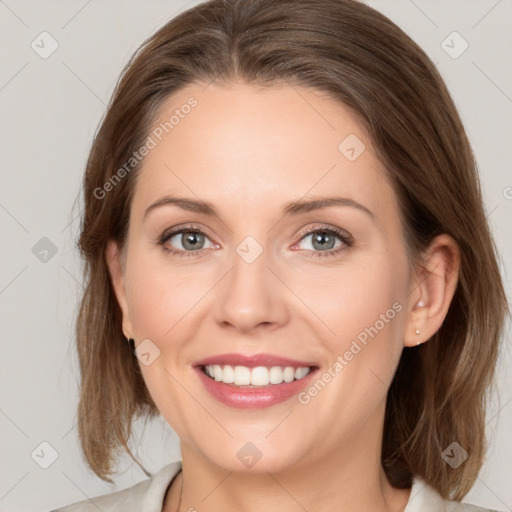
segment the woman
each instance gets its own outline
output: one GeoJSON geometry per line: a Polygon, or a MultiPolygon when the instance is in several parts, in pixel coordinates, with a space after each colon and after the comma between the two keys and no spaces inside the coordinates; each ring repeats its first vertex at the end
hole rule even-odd
{"type": "Polygon", "coordinates": [[[87,463],[100,478],[110,482],[115,449],[128,446],[133,416],[161,414],[180,437],[182,459],[129,489],[66,507],[59,510],[215,511],[226,510],[404,511],[483,510],[459,503],[474,484],[486,452],[484,399],[492,380],[507,306],[494,247],[485,216],[474,159],[461,121],[445,85],[425,53],[393,23],[373,9],[352,0],[212,0],[178,15],[149,39],[125,68],[91,149],[84,181],[84,208],[79,245],[86,262],[86,286],[76,327],[82,377],[78,432],[87,463]]]}

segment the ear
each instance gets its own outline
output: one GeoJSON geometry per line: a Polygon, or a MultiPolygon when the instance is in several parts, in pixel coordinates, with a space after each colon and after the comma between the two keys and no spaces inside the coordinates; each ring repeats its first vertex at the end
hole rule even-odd
{"type": "Polygon", "coordinates": [[[411,293],[408,308],[409,313],[404,338],[404,345],[410,347],[426,341],[436,333],[441,326],[447,314],[449,307],[457,286],[460,263],[460,250],[455,240],[447,234],[443,234],[434,238],[423,255],[424,263],[415,276],[415,286],[411,293]]]}
{"type": "Polygon", "coordinates": [[[133,331],[128,306],[125,283],[125,264],[123,255],[116,241],[108,240],[105,251],[105,257],[113,288],[120,308],[122,313],[122,327],[124,335],[128,338],[133,338],[133,331]]]}

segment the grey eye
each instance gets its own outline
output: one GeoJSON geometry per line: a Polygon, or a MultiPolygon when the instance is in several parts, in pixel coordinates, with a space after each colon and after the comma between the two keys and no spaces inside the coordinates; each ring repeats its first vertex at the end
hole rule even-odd
{"type": "Polygon", "coordinates": [[[182,250],[188,251],[199,250],[203,248],[207,239],[206,235],[195,231],[187,230],[183,230],[173,234],[168,239],[168,243],[177,249],[182,250]],[[178,240],[178,245],[181,245],[181,247],[175,245],[171,242],[174,239],[178,240]]]}
{"type": "Polygon", "coordinates": [[[340,236],[333,232],[328,230],[319,230],[308,234],[302,238],[301,242],[311,237],[312,242],[310,243],[310,247],[303,247],[303,249],[310,250],[322,251],[334,249],[338,247],[343,244],[341,242],[335,247],[336,239],[340,240],[340,236]]]}

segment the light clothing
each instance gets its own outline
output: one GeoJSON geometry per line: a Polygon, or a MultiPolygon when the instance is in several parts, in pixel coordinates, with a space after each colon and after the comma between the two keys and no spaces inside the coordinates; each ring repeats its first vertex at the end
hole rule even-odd
{"type": "MultiPolygon", "coordinates": [[[[165,466],[153,476],[131,487],[116,492],[77,502],[50,512],[111,512],[161,512],[165,495],[168,487],[181,469],[181,460],[165,466]]],[[[482,508],[473,505],[444,500],[432,487],[426,485],[420,477],[414,477],[410,497],[404,512],[497,512],[490,509],[482,508]]]]}

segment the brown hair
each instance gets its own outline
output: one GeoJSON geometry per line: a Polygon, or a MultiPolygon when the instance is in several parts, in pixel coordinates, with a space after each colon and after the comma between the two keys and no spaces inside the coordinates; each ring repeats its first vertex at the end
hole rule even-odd
{"type": "Polygon", "coordinates": [[[436,334],[422,346],[404,349],[387,398],[381,462],[393,487],[410,488],[412,475],[419,475],[445,498],[461,500],[475,482],[486,452],[485,423],[486,400],[495,371],[500,335],[508,308],[497,262],[497,255],[485,215],[474,157],[455,105],[434,65],[420,48],[390,20],[368,6],[352,0],[211,0],[185,11],[162,27],[141,46],[125,67],[94,140],[87,163],[83,186],[84,208],[78,245],[85,260],[84,277],[85,289],[78,314],[76,330],[81,379],[81,394],[78,409],[79,438],[88,465],[99,477],[109,482],[116,450],[128,447],[134,416],[152,418],[159,413],[146,388],[133,351],[123,335],[120,310],[113,291],[104,255],[107,240],[114,239],[124,248],[131,200],[139,165],[135,166],[102,198],[98,198],[99,191],[143,144],[160,107],[173,93],[194,82],[239,80],[265,86],[286,83],[322,90],[349,107],[365,124],[397,195],[410,261],[421,264],[420,255],[435,235],[447,232],[459,244],[461,255],[459,282],[445,321],[436,334]],[[469,458],[455,470],[444,462],[440,453],[455,440],[469,453],[469,458]]]}

